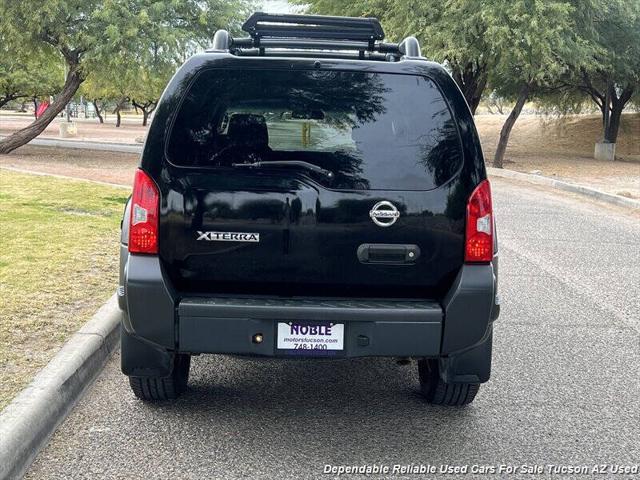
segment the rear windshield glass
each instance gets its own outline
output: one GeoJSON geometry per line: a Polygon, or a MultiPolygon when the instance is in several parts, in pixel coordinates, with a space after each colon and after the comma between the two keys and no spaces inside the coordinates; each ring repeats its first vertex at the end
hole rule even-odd
{"type": "Polygon", "coordinates": [[[462,159],[460,143],[455,123],[439,90],[430,79],[420,76],[339,71],[237,70],[212,70],[201,72],[191,87],[178,112],[168,143],[168,158],[174,165],[225,170],[234,169],[263,173],[278,169],[306,175],[326,187],[336,189],[352,189],[427,190],[443,184],[455,174],[462,159]]]}

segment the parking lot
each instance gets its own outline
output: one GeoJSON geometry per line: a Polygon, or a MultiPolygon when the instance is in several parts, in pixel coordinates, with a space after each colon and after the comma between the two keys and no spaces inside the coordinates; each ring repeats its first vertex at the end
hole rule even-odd
{"type": "Polygon", "coordinates": [[[495,332],[493,377],[467,409],[429,407],[417,394],[417,367],[399,365],[388,359],[363,359],[344,361],[266,361],[207,355],[193,359],[190,390],[178,401],[152,406],[135,399],[119,369],[119,357],[116,352],[104,371],[33,464],[26,478],[313,478],[323,476],[324,465],[446,465],[485,468],[517,467],[516,476],[531,477],[523,466],[561,466],[631,465],[640,459],[640,335],[640,224],[637,214],[564,193],[495,179],[493,185],[499,236],[502,311],[495,332]]]}

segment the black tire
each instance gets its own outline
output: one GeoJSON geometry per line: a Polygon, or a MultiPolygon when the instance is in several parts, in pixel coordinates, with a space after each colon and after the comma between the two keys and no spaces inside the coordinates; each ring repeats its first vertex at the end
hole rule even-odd
{"type": "Polygon", "coordinates": [[[418,365],[421,393],[428,403],[436,405],[451,406],[462,406],[471,403],[474,399],[480,388],[480,384],[476,383],[459,383],[453,384],[445,383],[439,375],[438,360],[424,359],[418,361],[418,365]]]}
{"type": "Polygon", "coordinates": [[[139,398],[145,401],[163,401],[177,398],[187,389],[190,365],[190,355],[186,354],[176,354],[174,357],[174,367],[172,373],[169,377],[129,377],[129,384],[134,394],[139,398]]]}

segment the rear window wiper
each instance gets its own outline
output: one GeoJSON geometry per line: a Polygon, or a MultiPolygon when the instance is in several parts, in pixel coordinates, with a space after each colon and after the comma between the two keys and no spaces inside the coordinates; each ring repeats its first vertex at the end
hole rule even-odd
{"type": "Polygon", "coordinates": [[[257,167],[266,166],[264,167],[273,166],[295,166],[302,167],[307,169],[321,174],[329,178],[333,178],[334,174],[330,171],[311,163],[305,161],[293,160],[282,160],[280,161],[260,161],[249,163],[233,163],[232,166],[235,167],[257,167]]]}

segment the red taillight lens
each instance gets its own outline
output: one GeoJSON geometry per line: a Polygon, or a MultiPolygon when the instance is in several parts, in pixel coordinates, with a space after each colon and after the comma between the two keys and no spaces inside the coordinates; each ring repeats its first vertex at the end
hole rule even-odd
{"type": "Polygon", "coordinates": [[[493,218],[491,192],[489,180],[485,180],[478,185],[469,198],[467,205],[465,248],[465,262],[476,263],[483,263],[490,262],[493,257],[493,247],[494,243],[493,238],[493,218]]]}
{"type": "Polygon", "coordinates": [[[159,195],[157,187],[154,182],[146,173],[141,170],[137,170],[135,175],[131,205],[131,209],[129,231],[129,243],[128,248],[130,253],[158,254],[158,221],[159,195]]]}

